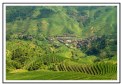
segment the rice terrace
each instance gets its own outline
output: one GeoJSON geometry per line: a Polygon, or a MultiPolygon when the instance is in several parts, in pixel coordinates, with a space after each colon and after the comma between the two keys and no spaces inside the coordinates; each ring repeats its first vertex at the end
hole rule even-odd
{"type": "Polygon", "coordinates": [[[117,80],[117,6],[69,6],[63,5],[65,6],[6,6],[6,63],[6,80],[117,80]]]}

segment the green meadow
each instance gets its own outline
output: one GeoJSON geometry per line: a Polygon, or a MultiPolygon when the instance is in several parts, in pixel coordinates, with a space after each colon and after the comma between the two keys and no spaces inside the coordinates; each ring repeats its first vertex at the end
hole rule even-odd
{"type": "Polygon", "coordinates": [[[6,79],[9,80],[117,80],[117,75],[114,73],[107,74],[103,75],[92,75],[83,73],[75,72],[63,72],[59,71],[61,72],[49,71],[30,71],[26,72],[19,72],[7,73],[7,75],[6,79]]]}

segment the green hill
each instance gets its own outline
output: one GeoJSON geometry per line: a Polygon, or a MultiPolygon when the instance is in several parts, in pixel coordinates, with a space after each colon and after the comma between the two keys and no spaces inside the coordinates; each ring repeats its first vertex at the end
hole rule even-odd
{"type": "Polygon", "coordinates": [[[27,34],[35,36],[38,36],[38,34],[42,34],[46,36],[51,36],[67,34],[72,34],[83,37],[88,36],[86,37],[93,35],[104,35],[104,34],[108,35],[116,32],[116,7],[65,7],[48,7],[14,7],[16,8],[10,7],[8,5],[7,10],[7,37],[8,37],[14,34],[27,34]],[[108,34],[107,32],[108,30],[108,34]],[[89,32],[91,33],[88,33],[89,32]],[[12,34],[9,34],[10,33],[12,34]]]}

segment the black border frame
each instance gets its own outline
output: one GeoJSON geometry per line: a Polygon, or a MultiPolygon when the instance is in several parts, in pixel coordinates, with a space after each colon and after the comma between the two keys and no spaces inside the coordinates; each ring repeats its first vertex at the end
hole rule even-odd
{"type": "Polygon", "coordinates": [[[16,83],[14,84],[19,83],[31,83],[29,84],[34,83],[114,83],[112,84],[117,83],[121,83],[121,78],[120,77],[121,73],[120,69],[121,71],[120,67],[121,63],[120,59],[121,61],[120,52],[120,47],[121,49],[120,41],[120,37],[121,33],[120,35],[121,25],[120,26],[121,19],[121,14],[120,16],[121,12],[120,14],[121,10],[120,7],[121,9],[121,3],[119,2],[109,2],[111,3],[107,2],[99,2],[101,3],[97,2],[99,3],[94,2],[96,3],[92,2],[87,2],[89,3],[85,2],[28,2],[30,3],[26,2],[3,2],[2,5],[2,83],[12,83],[12,84],[16,83]],[[119,6],[119,11],[118,9],[119,13],[119,31],[118,29],[119,33],[119,38],[116,39],[119,39],[119,81],[117,82],[33,82],[35,81],[29,82],[5,82],[4,79],[4,60],[5,62],[4,57],[4,47],[5,49],[4,44],[4,19],[5,21],[4,16],[4,4],[118,4],[119,6]]]}

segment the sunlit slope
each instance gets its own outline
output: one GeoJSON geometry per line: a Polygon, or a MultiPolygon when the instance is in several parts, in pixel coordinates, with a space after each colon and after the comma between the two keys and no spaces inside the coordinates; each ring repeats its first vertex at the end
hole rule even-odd
{"type": "Polygon", "coordinates": [[[88,36],[99,35],[116,35],[117,27],[117,17],[116,19],[117,15],[116,7],[112,7],[112,8],[106,10],[106,8],[100,9],[102,8],[98,9],[100,10],[94,11],[94,15],[95,14],[97,13],[97,16],[92,22],[90,22],[88,26],[84,29],[83,28],[83,32],[84,36],[88,36]],[[96,12],[101,12],[99,13],[96,12]],[[89,32],[91,33],[88,33],[89,32]]]}
{"type": "Polygon", "coordinates": [[[45,7],[41,8],[41,6],[39,9],[37,8],[36,7],[32,13],[31,12],[32,16],[26,16],[25,20],[24,18],[23,20],[22,17],[18,17],[13,20],[15,21],[8,22],[7,25],[7,34],[8,36],[10,32],[11,33],[15,35],[16,34],[26,34],[34,36],[40,35],[41,34],[45,36],[52,36],[59,35],[68,34],[81,35],[81,30],[79,26],[79,23],[72,18],[70,18],[64,10],[64,8],[60,9],[60,10],[59,9],[61,7],[55,8],[57,9],[60,11],[58,11],[53,10],[55,9],[54,7],[50,8],[52,7],[45,7]],[[36,15],[37,13],[38,12],[41,14],[36,15]],[[13,31],[15,33],[12,33],[13,31]]]}

